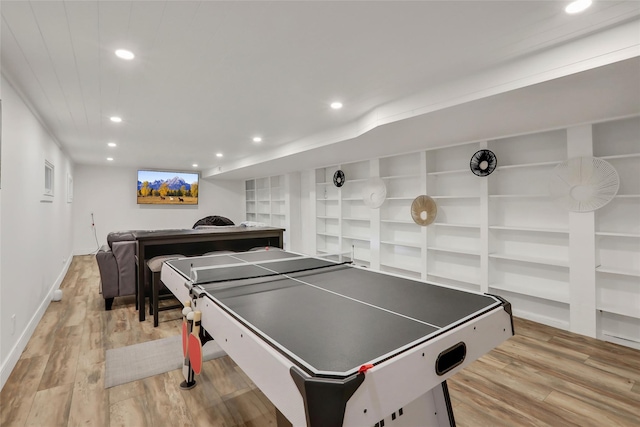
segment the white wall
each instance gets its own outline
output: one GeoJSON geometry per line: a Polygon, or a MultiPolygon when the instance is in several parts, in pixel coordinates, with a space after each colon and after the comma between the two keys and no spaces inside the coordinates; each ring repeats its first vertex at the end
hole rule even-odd
{"type": "Polygon", "coordinates": [[[139,229],[170,229],[191,228],[196,221],[206,216],[217,215],[226,217],[238,224],[244,220],[244,181],[201,180],[199,187],[199,204],[195,206],[162,206],[138,205],[136,199],[137,169],[119,167],[110,165],[100,166],[77,165],[74,179],[74,201],[73,205],[74,231],[73,254],[84,254],[96,251],[100,245],[106,244],[106,235],[112,231],[139,229]],[[93,232],[91,212],[95,221],[95,237],[93,232]]]}
{"type": "Polygon", "coordinates": [[[66,201],[66,176],[73,173],[72,163],[8,82],[2,76],[2,165],[1,172],[2,195],[0,213],[0,313],[0,343],[1,383],[4,384],[50,301],[50,294],[61,282],[70,262],[72,251],[71,204],[66,201]],[[45,159],[54,165],[54,196],[44,203],[44,165],[45,159]]]}
{"type": "Polygon", "coordinates": [[[2,197],[0,201],[0,324],[0,386],[4,385],[50,301],[50,293],[59,287],[70,264],[72,255],[90,253],[106,242],[106,236],[109,231],[135,229],[190,228],[200,218],[210,215],[222,215],[238,223],[244,220],[243,181],[200,181],[198,206],[156,207],[137,205],[135,189],[137,176],[135,169],[112,166],[75,166],[57,144],[6,79],[2,76],[2,124],[1,171],[2,197]],[[43,195],[45,159],[54,165],[54,194],[52,198],[43,195]],[[73,203],[67,203],[67,175],[73,176],[73,203]],[[95,219],[97,244],[91,224],[91,212],[95,219]],[[110,189],[110,197],[99,194],[106,188],[110,189]]]}
{"type": "MultiPolygon", "coordinates": [[[[2,194],[1,189],[2,167],[2,139],[3,135],[2,128],[2,120],[3,116],[2,111],[2,98],[3,100],[2,92],[3,82],[0,81],[0,304],[2,299],[2,226],[2,194]]],[[[0,372],[3,372],[0,376],[0,391],[6,381],[4,372],[5,370],[5,358],[2,353],[3,343],[2,325],[6,322],[3,322],[2,312],[0,312],[0,372]]],[[[14,368],[12,364],[10,368],[7,363],[6,373],[7,372],[6,376],[8,377],[10,370],[14,368]]],[[[0,310],[2,309],[1,304],[0,305],[0,310]]],[[[10,323],[11,319],[9,319],[10,323]]]]}

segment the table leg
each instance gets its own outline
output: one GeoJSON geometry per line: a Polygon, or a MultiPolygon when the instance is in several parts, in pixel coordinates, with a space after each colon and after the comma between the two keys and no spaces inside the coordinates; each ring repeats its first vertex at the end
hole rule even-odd
{"type": "Polygon", "coordinates": [[[145,280],[144,280],[146,264],[144,256],[144,246],[142,242],[138,242],[138,272],[137,270],[138,279],[137,288],[139,321],[145,321],[145,280]]]}

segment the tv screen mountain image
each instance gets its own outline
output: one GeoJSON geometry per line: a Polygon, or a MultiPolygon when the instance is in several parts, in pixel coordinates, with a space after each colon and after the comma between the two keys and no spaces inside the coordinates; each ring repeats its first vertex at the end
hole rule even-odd
{"type": "Polygon", "coordinates": [[[174,205],[198,205],[199,174],[191,172],[161,171],[153,170],[139,170],[137,176],[137,204],[174,205]]]}

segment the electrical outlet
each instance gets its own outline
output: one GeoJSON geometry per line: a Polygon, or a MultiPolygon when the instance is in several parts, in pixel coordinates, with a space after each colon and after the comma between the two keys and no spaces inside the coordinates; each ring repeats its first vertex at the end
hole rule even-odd
{"type": "Polygon", "coordinates": [[[13,335],[15,334],[16,326],[16,314],[13,314],[11,317],[11,322],[12,326],[11,331],[11,335],[13,335]]]}
{"type": "Polygon", "coordinates": [[[62,260],[62,264],[65,264],[67,260],[68,259],[64,258],[62,260]]]}

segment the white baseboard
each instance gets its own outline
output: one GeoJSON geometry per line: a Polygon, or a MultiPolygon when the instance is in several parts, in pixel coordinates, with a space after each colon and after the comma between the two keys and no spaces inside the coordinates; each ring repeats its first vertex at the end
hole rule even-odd
{"type": "Polygon", "coordinates": [[[80,248],[82,249],[77,249],[73,251],[73,255],[76,256],[89,255],[96,254],[98,250],[99,249],[93,248],[80,248]]]}
{"type": "Polygon", "coordinates": [[[624,346],[629,347],[640,350],[640,342],[632,338],[622,337],[617,336],[610,334],[606,332],[602,332],[602,338],[603,340],[624,346]]]}
{"type": "Polygon", "coordinates": [[[559,320],[554,318],[542,315],[528,311],[519,310],[512,307],[513,316],[518,317],[535,322],[549,326],[564,330],[569,331],[569,323],[564,321],[559,320]]]}
{"type": "Polygon", "coordinates": [[[47,293],[29,322],[27,326],[14,346],[0,369],[0,390],[3,388],[11,373],[15,367],[22,353],[26,347],[38,324],[42,318],[51,301],[53,292],[59,288],[68,270],[72,260],[72,256],[69,256],[59,275],[47,293]]]}

